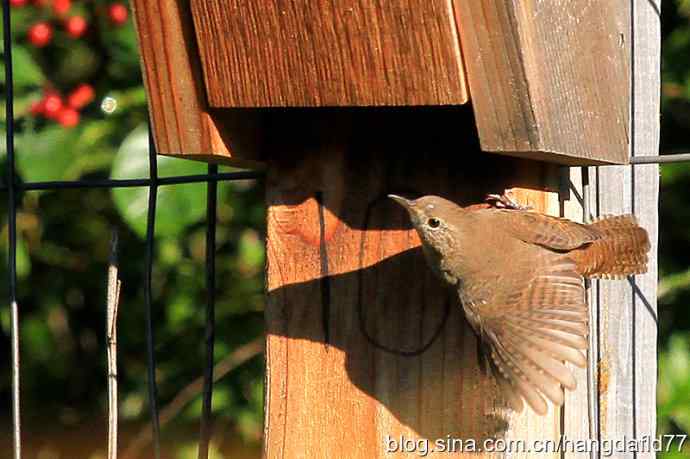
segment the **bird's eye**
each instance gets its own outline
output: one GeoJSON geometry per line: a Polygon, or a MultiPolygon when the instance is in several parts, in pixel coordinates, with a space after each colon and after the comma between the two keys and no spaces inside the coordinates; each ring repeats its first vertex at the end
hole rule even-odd
{"type": "Polygon", "coordinates": [[[432,217],[427,220],[427,225],[431,228],[435,228],[433,229],[440,227],[441,223],[439,219],[435,218],[432,217]]]}

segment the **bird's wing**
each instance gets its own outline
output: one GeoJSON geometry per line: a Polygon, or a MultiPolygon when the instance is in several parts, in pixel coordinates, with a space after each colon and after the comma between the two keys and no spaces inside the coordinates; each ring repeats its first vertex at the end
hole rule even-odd
{"type": "Polygon", "coordinates": [[[595,228],[565,219],[533,212],[517,210],[493,209],[491,211],[497,219],[502,220],[500,227],[506,228],[512,235],[523,241],[556,250],[572,250],[602,238],[601,232],[595,228]]]}
{"type": "Polygon", "coordinates": [[[538,414],[545,414],[547,410],[545,398],[560,406],[564,402],[563,387],[572,390],[576,388],[576,380],[564,362],[569,362],[583,368],[587,364],[585,355],[588,345],[588,311],[582,277],[576,272],[575,263],[564,255],[549,254],[542,263],[524,262],[519,275],[511,275],[502,288],[507,288],[508,295],[499,296],[494,304],[486,302],[475,307],[480,333],[497,371],[498,382],[513,408],[521,408],[523,398],[538,414]]]}

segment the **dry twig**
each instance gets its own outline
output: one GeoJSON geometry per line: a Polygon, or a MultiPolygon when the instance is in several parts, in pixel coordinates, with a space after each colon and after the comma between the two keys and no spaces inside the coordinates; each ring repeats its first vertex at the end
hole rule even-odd
{"type": "Polygon", "coordinates": [[[108,411],[108,444],[107,459],[117,459],[117,438],[118,416],[117,371],[117,328],[116,326],[121,284],[118,274],[117,257],[117,253],[118,237],[115,231],[112,236],[111,249],[111,253],[108,272],[106,317],[107,369],[108,411]]]}

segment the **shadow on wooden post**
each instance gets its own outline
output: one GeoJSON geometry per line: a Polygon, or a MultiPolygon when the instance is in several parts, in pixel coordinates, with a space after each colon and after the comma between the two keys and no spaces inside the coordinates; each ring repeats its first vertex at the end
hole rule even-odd
{"type": "MultiPolygon", "coordinates": [[[[432,109],[361,109],[350,111],[307,110],[276,117],[266,124],[277,146],[268,155],[271,159],[267,184],[268,222],[267,387],[265,457],[325,457],[337,450],[339,457],[383,457],[386,439],[448,439],[477,440],[511,435],[510,417],[491,377],[480,367],[476,340],[454,298],[429,271],[406,215],[394,202],[382,198],[388,192],[442,195],[464,205],[482,201],[486,193],[517,187],[542,190],[555,188],[558,170],[543,163],[480,154],[470,112],[466,108],[432,109]],[[380,344],[406,352],[421,348],[442,325],[442,334],[424,354],[408,358],[377,350],[361,331],[358,310],[361,303],[368,334],[380,344]],[[443,323],[447,301],[453,302],[447,323],[443,323]]],[[[517,438],[529,431],[553,439],[560,425],[557,412],[541,418],[528,412],[517,438]]],[[[544,211],[546,192],[529,191],[532,204],[544,211]]]]}

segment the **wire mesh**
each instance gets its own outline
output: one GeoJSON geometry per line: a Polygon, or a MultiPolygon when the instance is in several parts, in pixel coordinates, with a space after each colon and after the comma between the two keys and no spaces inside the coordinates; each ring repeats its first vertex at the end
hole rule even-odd
{"type": "Polygon", "coordinates": [[[4,183],[0,184],[0,191],[7,191],[8,215],[8,277],[11,320],[11,361],[13,457],[18,459],[22,458],[20,374],[19,308],[17,300],[17,275],[16,271],[17,233],[16,229],[17,203],[17,194],[22,191],[101,188],[149,187],[146,236],[144,298],[147,353],[147,381],[154,454],[159,459],[161,454],[159,411],[156,378],[155,337],[152,317],[153,305],[151,282],[154,261],[155,221],[158,187],[207,182],[206,291],[207,295],[205,331],[204,335],[206,352],[203,374],[204,383],[202,396],[203,402],[200,430],[198,459],[207,459],[211,432],[211,408],[213,385],[213,356],[215,332],[215,270],[217,182],[262,178],[263,173],[254,171],[243,171],[219,173],[217,165],[210,165],[207,174],[158,177],[155,146],[151,137],[149,144],[149,177],[128,179],[92,179],[65,181],[18,182],[15,172],[14,129],[14,105],[10,5],[9,0],[2,0],[2,9],[5,80],[6,139],[7,163],[4,183]]]}

